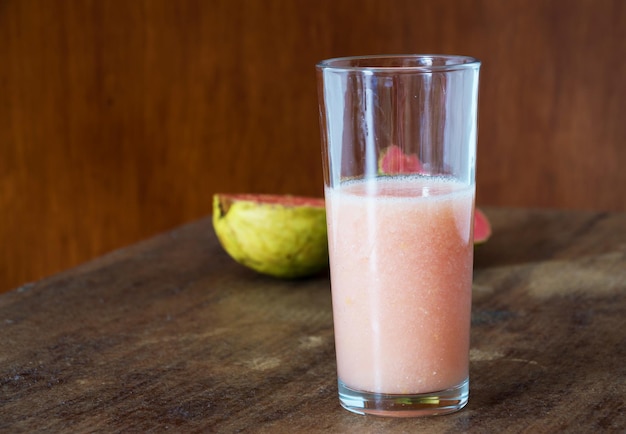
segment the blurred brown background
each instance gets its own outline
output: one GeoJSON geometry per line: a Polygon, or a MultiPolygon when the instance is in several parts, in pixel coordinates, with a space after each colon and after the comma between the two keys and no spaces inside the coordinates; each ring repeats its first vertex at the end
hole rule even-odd
{"type": "Polygon", "coordinates": [[[0,293],[210,213],[213,192],[262,192],[322,195],[322,182],[314,63],[327,57],[383,53],[443,53],[472,55],[482,59],[478,179],[478,205],[549,207],[626,211],[626,142],[626,0],[133,0],[0,0],[0,293]]]}

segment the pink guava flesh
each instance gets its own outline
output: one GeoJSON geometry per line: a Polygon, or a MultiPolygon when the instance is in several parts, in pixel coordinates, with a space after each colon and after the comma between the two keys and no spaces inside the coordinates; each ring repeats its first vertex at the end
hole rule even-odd
{"type": "Polygon", "coordinates": [[[219,198],[220,206],[224,213],[228,211],[232,203],[237,202],[250,202],[260,204],[279,205],[285,207],[301,207],[324,208],[325,203],[323,198],[308,197],[288,195],[256,194],[218,194],[219,198]]]}
{"type": "Polygon", "coordinates": [[[384,152],[379,161],[379,172],[383,174],[403,174],[420,173],[422,169],[422,166],[416,154],[404,154],[401,148],[396,145],[390,145],[384,152]]]}
{"type": "Polygon", "coordinates": [[[479,244],[483,243],[487,241],[491,235],[492,231],[490,223],[487,217],[480,209],[476,208],[474,215],[474,244],[479,244]]]}

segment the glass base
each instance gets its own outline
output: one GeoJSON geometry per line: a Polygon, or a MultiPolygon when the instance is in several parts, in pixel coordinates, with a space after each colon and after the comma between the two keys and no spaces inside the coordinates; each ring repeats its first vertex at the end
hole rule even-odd
{"type": "Polygon", "coordinates": [[[366,392],[350,389],[339,379],[338,383],[340,404],[346,409],[357,414],[367,414],[391,417],[414,417],[440,415],[455,412],[461,409],[467,404],[469,396],[469,378],[459,385],[442,391],[429,393],[409,395],[401,394],[390,394],[366,392]]]}

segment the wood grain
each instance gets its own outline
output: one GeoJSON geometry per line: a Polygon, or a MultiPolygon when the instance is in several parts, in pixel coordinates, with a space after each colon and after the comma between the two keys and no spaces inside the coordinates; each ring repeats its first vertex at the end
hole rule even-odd
{"type": "Polygon", "coordinates": [[[620,0],[458,0],[443,2],[400,0],[272,0],[261,2],[253,0],[136,0],[0,0],[0,252],[0,292],[40,278],[211,212],[211,195],[216,192],[261,192],[321,195],[322,182],[314,63],[327,57],[377,53],[440,52],[474,55],[482,60],[478,178],[478,204],[491,205],[626,210],[626,197],[619,186],[626,185],[626,171],[619,169],[626,161],[626,60],[626,4],[620,0]]]}
{"type": "Polygon", "coordinates": [[[297,281],[284,281],[258,275],[231,260],[220,248],[206,218],[37,283],[0,296],[0,432],[248,432],[271,433],[316,432],[471,432],[482,433],[625,432],[626,374],[623,318],[626,314],[626,214],[608,213],[487,209],[495,227],[492,240],[476,249],[470,360],[470,402],[460,413],[427,419],[397,420],[353,415],[340,408],[337,395],[329,283],[327,276],[297,281]]]}

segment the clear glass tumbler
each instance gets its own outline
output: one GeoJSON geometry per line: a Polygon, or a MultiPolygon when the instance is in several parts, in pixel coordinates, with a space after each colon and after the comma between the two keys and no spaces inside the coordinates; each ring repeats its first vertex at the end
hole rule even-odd
{"type": "Polygon", "coordinates": [[[331,275],[331,283],[340,405],[352,412],[388,416],[417,416],[449,413],[465,407],[469,396],[469,351],[473,254],[473,220],[475,189],[478,85],[480,62],[472,57],[440,55],[400,55],[340,58],[323,61],[316,66],[318,84],[331,275]]]}

